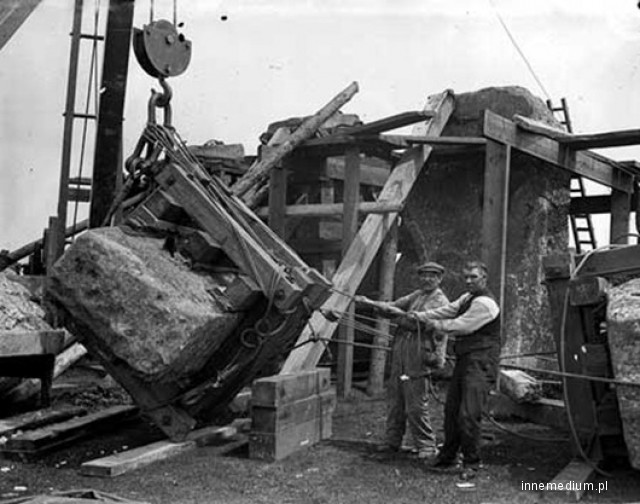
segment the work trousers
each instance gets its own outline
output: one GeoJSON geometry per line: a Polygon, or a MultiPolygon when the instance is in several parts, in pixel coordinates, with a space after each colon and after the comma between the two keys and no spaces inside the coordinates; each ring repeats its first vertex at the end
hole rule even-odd
{"type": "Polygon", "coordinates": [[[441,459],[453,460],[460,448],[463,455],[463,463],[468,464],[477,464],[480,460],[480,448],[482,415],[486,407],[489,391],[494,386],[497,374],[499,349],[484,349],[457,356],[456,362],[446,397],[444,427],[445,441],[440,454],[441,459]]]}
{"type": "Polygon", "coordinates": [[[429,378],[425,377],[426,369],[423,363],[424,355],[419,336],[415,334],[405,334],[395,339],[392,354],[390,375],[387,387],[388,398],[387,407],[386,442],[390,447],[400,448],[406,426],[415,448],[421,451],[430,451],[436,449],[436,441],[429,414],[429,378]],[[400,380],[401,375],[409,376],[409,380],[400,380]]]}

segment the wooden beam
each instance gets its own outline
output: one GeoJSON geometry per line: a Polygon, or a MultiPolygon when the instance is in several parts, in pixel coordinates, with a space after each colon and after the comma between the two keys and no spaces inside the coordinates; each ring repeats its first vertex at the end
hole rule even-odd
{"type": "Polygon", "coordinates": [[[432,111],[424,111],[415,111],[405,112],[357,126],[339,129],[339,135],[369,135],[376,134],[410,125],[430,119],[433,115],[432,111]]]}
{"type": "Polygon", "coordinates": [[[129,419],[139,412],[136,406],[113,406],[106,409],[79,417],[72,418],[63,422],[46,426],[19,434],[14,435],[2,446],[1,453],[9,457],[31,457],[36,456],[55,447],[69,444],[98,431],[112,428],[119,422],[129,419]]]}
{"type": "Polygon", "coordinates": [[[23,413],[16,416],[0,420],[0,437],[7,438],[16,432],[36,429],[46,425],[64,421],[71,418],[86,415],[87,411],[84,407],[72,406],[64,406],[64,405],[23,413]]]}
{"type": "MultiPolygon", "coordinates": [[[[356,148],[352,148],[347,151],[345,158],[346,164],[344,189],[343,193],[344,203],[343,229],[342,242],[344,257],[348,251],[354,238],[357,234],[358,226],[358,206],[360,194],[360,151],[356,148]]],[[[346,324],[342,325],[339,330],[340,339],[346,343],[338,345],[337,382],[337,395],[343,399],[349,396],[352,386],[353,362],[354,320],[355,308],[352,302],[348,307],[344,316],[346,324]]]]}
{"type": "Polygon", "coordinates": [[[629,246],[607,250],[598,251],[591,254],[585,259],[577,275],[582,276],[604,276],[613,275],[619,273],[627,273],[629,274],[640,273],[640,245],[629,245],[629,246]]]}
{"type": "Polygon", "coordinates": [[[511,147],[489,140],[486,147],[484,186],[484,195],[482,217],[482,257],[489,270],[489,287],[498,298],[501,310],[504,308],[504,295],[506,272],[507,238],[508,222],[509,192],[511,147]]]}
{"type": "Polygon", "coordinates": [[[268,177],[268,172],[296,147],[305,140],[311,137],[324,122],[336,112],[356,94],[358,90],[357,82],[353,82],[317,112],[302,123],[299,128],[294,131],[286,141],[270,152],[268,156],[263,157],[251,166],[245,175],[236,182],[231,188],[233,193],[238,196],[242,196],[252,187],[264,180],[268,177]]]}
{"type": "MultiPolygon", "coordinates": [[[[196,430],[189,433],[186,440],[181,442],[172,442],[168,440],[163,440],[112,455],[82,463],[79,473],[86,476],[107,477],[115,477],[192,450],[198,447],[226,441],[220,448],[227,447],[231,449],[237,447],[236,440],[243,420],[237,420],[226,426],[211,426],[196,430]]],[[[216,456],[222,453],[215,451],[216,456]]]]}
{"type": "Polygon", "coordinates": [[[611,196],[611,207],[610,236],[609,243],[614,244],[628,244],[629,240],[631,213],[631,203],[632,195],[621,191],[613,189],[611,196]]]}
{"type": "Polygon", "coordinates": [[[270,171],[268,211],[268,222],[269,226],[274,232],[278,236],[282,238],[285,236],[286,224],[285,215],[287,192],[287,178],[288,170],[283,166],[279,166],[270,171]]]}
{"type": "MultiPolygon", "coordinates": [[[[318,218],[336,216],[342,216],[345,210],[344,204],[340,203],[323,203],[319,204],[291,205],[285,207],[285,215],[288,217],[314,217],[318,218]]],[[[399,212],[403,209],[403,205],[392,202],[359,202],[357,205],[357,212],[365,214],[376,214],[395,213],[399,212]]],[[[270,216],[270,209],[266,207],[262,207],[256,211],[257,215],[262,218],[266,218],[270,216]]]]}
{"type": "Polygon", "coordinates": [[[614,162],[606,162],[581,152],[577,152],[561,144],[557,141],[538,134],[529,133],[517,128],[516,124],[486,109],[484,125],[484,135],[488,138],[507,145],[574,173],[610,187],[629,193],[633,191],[633,177],[614,162]]]}
{"type": "Polygon", "coordinates": [[[89,221],[92,228],[102,226],[117,195],[122,179],[122,134],[124,106],[128,75],[128,68],[131,40],[134,6],[134,0],[110,0],[104,49],[101,90],[96,136],[93,172],[92,198],[90,204],[89,221]]]}
{"type": "Polygon", "coordinates": [[[39,4],[42,0],[4,0],[0,5],[0,51],[39,4]]]}
{"type": "MultiPolygon", "coordinates": [[[[382,215],[371,214],[367,216],[351,246],[344,256],[340,265],[333,278],[334,292],[322,306],[326,309],[343,312],[347,309],[362,280],[375,257],[389,229],[397,217],[396,212],[382,215]]],[[[407,151],[390,175],[378,199],[379,202],[386,201],[403,204],[428,158],[432,150],[431,146],[417,146],[407,151]]],[[[315,335],[328,338],[332,336],[337,323],[326,319],[320,311],[316,311],[298,339],[298,347],[290,354],[283,367],[281,372],[285,373],[315,367],[325,348],[325,344],[321,342],[311,344],[307,343],[315,335]]],[[[435,111],[434,117],[423,127],[415,128],[414,134],[425,135],[437,135],[442,131],[454,108],[454,96],[449,90],[444,93],[430,97],[426,109],[435,111]]]]}
{"type": "MultiPolygon", "coordinates": [[[[374,336],[373,345],[378,348],[372,348],[371,352],[367,393],[372,396],[379,395],[384,389],[384,381],[387,353],[383,348],[389,346],[390,323],[389,319],[380,317],[376,322],[376,328],[377,332],[374,336]]],[[[396,220],[387,234],[382,246],[379,270],[378,288],[380,301],[392,301],[394,292],[396,265],[398,246],[398,223],[396,220]]]]}
{"type": "Polygon", "coordinates": [[[0,356],[40,354],[56,354],[63,350],[65,336],[64,330],[24,330],[20,331],[14,330],[8,331],[2,330],[0,333],[0,356]]]}
{"type": "Polygon", "coordinates": [[[400,135],[380,135],[380,139],[400,145],[426,144],[433,145],[459,145],[482,146],[486,145],[486,139],[482,137],[444,137],[432,136],[400,135]]]}
{"type": "Polygon", "coordinates": [[[599,196],[591,196],[572,198],[570,199],[569,213],[574,215],[593,214],[606,214],[611,212],[611,195],[601,195],[599,196]]]}
{"type": "MultiPolygon", "coordinates": [[[[373,164],[365,158],[360,162],[360,181],[361,185],[372,185],[378,187],[383,187],[390,174],[390,163],[386,166],[378,166],[373,164]]],[[[329,178],[339,180],[344,180],[345,176],[345,167],[343,158],[331,157],[326,160],[325,175],[329,178]]]]}
{"type": "Polygon", "coordinates": [[[558,140],[563,144],[573,149],[580,150],[596,148],[604,148],[635,145],[640,144],[640,129],[633,129],[631,130],[623,130],[590,134],[572,135],[564,139],[558,140]]]}

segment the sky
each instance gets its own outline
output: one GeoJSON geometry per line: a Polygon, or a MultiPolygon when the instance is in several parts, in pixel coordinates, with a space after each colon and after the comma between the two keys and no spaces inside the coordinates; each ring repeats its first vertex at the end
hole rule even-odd
{"type": "MultiPolygon", "coordinates": [[[[358,114],[364,122],[423,107],[428,95],[451,89],[460,94],[490,86],[521,85],[543,99],[568,100],[575,133],[591,133],[640,127],[640,9],[632,0],[413,0],[177,0],[177,16],[182,32],[193,44],[192,62],[184,74],[169,80],[175,92],[172,102],[174,126],[187,143],[200,144],[211,139],[243,144],[247,154],[255,153],[259,135],[273,121],[312,114],[353,81],[358,81],[360,91],[341,111],[358,114]]],[[[41,237],[49,217],[57,213],[63,121],[74,0],[44,0],[0,52],[0,249],[12,250],[41,237]]],[[[125,106],[124,155],[129,156],[145,124],[147,99],[156,82],[142,71],[132,53],[125,106]]],[[[84,32],[92,32],[97,7],[102,34],[107,0],[85,0],[84,32]]],[[[83,42],[77,108],[85,109],[90,44],[83,42]]],[[[78,175],[82,140],[82,122],[76,122],[71,175],[78,175]]],[[[640,159],[638,147],[601,150],[603,154],[619,160],[640,159]]],[[[134,26],[149,23],[151,13],[149,0],[136,0],[134,26]]],[[[173,0],[154,0],[153,17],[173,20],[173,0]]],[[[82,175],[90,175],[94,129],[89,125],[82,175]]],[[[599,242],[606,240],[606,229],[599,224],[599,242]]],[[[87,205],[81,205],[78,218],[85,218],[87,205]]]]}

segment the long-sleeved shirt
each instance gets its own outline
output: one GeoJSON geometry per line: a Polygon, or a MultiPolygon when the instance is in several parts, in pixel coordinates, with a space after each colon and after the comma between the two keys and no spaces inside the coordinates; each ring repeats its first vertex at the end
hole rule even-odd
{"type": "Polygon", "coordinates": [[[473,299],[467,311],[459,316],[458,315],[460,309],[463,304],[471,295],[470,293],[465,293],[457,299],[444,306],[435,309],[415,312],[411,312],[418,320],[423,321],[430,319],[434,324],[436,330],[440,331],[452,336],[462,336],[471,334],[498,317],[500,312],[499,307],[495,300],[488,296],[481,295],[473,299]]]}

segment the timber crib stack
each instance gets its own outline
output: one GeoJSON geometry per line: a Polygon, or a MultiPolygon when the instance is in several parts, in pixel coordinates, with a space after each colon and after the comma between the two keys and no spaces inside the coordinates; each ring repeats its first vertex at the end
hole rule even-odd
{"type": "Polygon", "coordinates": [[[268,377],[256,380],[252,387],[251,409],[252,425],[249,441],[249,452],[251,458],[270,461],[279,460],[299,450],[313,445],[323,439],[330,438],[332,431],[332,414],[335,406],[336,394],[331,385],[329,368],[318,368],[314,370],[268,377]]]}

